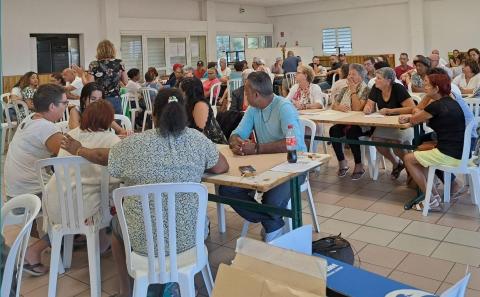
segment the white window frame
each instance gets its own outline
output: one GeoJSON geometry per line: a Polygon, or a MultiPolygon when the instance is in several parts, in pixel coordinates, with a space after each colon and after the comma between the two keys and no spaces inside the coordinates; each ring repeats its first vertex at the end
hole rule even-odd
{"type": "Polygon", "coordinates": [[[351,27],[345,26],[343,27],[327,28],[323,28],[322,31],[322,50],[325,56],[326,55],[333,54],[337,54],[338,52],[336,47],[340,46],[339,45],[339,38],[338,40],[339,34],[339,29],[346,29],[346,28],[350,29],[350,48],[349,50],[345,50],[341,48],[340,47],[340,52],[343,53],[351,54],[353,51],[353,32],[351,27]],[[325,29],[326,30],[334,30],[335,32],[335,51],[326,51],[324,47],[324,41],[323,37],[325,29]]]}

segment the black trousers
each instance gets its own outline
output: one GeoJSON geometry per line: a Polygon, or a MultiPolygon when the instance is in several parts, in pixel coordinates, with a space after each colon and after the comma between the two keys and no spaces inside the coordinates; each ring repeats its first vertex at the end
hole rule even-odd
{"type": "MultiPolygon", "coordinates": [[[[342,125],[338,124],[331,127],[329,131],[330,137],[339,138],[346,136],[347,139],[358,140],[360,136],[364,135],[360,126],[350,126],[342,125]]],[[[349,144],[351,150],[354,158],[355,164],[361,164],[361,154],[360,145],[356,144],[349,144]]],[[[345,158],[342,143],[338,142],[332,142],[333,147],[338,161],[343,161],[345,158]]]]}

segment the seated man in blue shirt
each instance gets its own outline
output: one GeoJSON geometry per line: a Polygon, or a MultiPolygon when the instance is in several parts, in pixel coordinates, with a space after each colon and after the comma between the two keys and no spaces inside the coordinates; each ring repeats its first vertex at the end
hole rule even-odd
{"type": "MultiPolygon", "coordinates": [[[[231,150],[238,155],[243,155],[277,153],[287,153],[285,138],[289,124],[293,125],[297,141],[297,151],[306,151],[306,146],[304,140],[304,132],[300,125],[298,113],[292,103],[284,98],[274,95],[272,83],[269,75],[264,72],[253,72],[248,77],[245,83],[245,93],[249,106],[237,128],[233,131],[229,141],[231,150]],[[255,128],[257,144],[247,140],[255,128]]],[[[265,233],[264,240],[268,242],[281,235],[284,224],[282,216],[252,211],[233,206],[236,212],[248,221],[256,223],[262,223],[265,233]]],[[[290,200],[290,184],[286,182],[263,194],[262,203],[285,208],[290,200]]],[[[218,189],[220,195],[248,201],[254,202],[255,191],[233,187],[222,186],[218,189]]],[[[306,176],[299,176],[301,184],[306,176]]]]}

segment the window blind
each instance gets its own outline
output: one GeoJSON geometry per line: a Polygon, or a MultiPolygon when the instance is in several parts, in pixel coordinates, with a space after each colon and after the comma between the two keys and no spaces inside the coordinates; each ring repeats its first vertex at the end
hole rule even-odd
{"type": "Polygon", "coordinates": [[[323,41],[322,45],[324,54],[337,54],[337,48],[335,47],[340,47],[340,51],[343,53],[352,53],[352,36],[350,27],[344,27],[342,28],[333,28],[323,29],[323,41]]]}
{"type": "Polygon", "coordinates": [[[162,68],[166,67],[165,48],[165,39],[163,38],[148,38],[147,41],[148,63],[148,67],[162,68]]]}
{"type": "Polygon", "coordinates": [[[137,68],[141,70],[143,69],[143,65],[142,60],[143,56],[142,49],[142,36],[121,36],[121,46],[120,50],[122,55],[122,59],[125,64],[126,69],[128,70],[132,68],[137,68]]]}

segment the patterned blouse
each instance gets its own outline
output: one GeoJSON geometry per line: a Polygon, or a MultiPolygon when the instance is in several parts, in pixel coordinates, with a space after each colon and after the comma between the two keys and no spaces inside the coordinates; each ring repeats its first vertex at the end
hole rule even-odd
{"type": "Polygon", "coordinates": [[[418,73],[414,73],[411,77],[411,82],[413,87],[414,86],[419,88],[423,88],[424,87],[424,83],[422,78],[418,73]]]}
{"type": "MultiPolygon", "coordinates": [[[[348,86],[342,89],[339,93],[339,95],[334,98],[335,102],[339,104],[343,104],[351,107],[351,92],[348,86]]],[[[367,100],[368,95],[370,91],[367,85],[364,81],[362,81],[358,89],[357,93],[360,100],[367,100]]]]}
{"type": "Polygon", "coordinates": [[[33,97],[37,89],[31,88],[30,86],[26,86],[21,92],[22,92],[23,100],[27,101],[25,100],[33,99],[33,97]]]}
{"type": "Polygon", "coordinates": [[[92,61],[89,66],[89,73],[94,76],[95,82],[104,88],[106,97],[111,97],[120,96],[120,87],[121,71],[125,71],[125,66],[121,59],[113,59],[111,60],[100,60],[92,61]]]}
{"type": "MultiPolygon", "coordinates": [[[[110,150],[108,166],[111,176],[123,180],[127,186],[143,184],[183,182],[192,182],[199,183],[205,170],[214,166],[218,161],[219,153],[215,145],[201,133],[191,128],[187,128],[177,137],[170,136],[164,137],[159,134],[157,129],[152,129],[142,133],[133,135],[125,139],[116,145],[110,150]]],[[[177,253],[181,253],[193,247],[195,243],[195,229],[197,209],[197,200],[195,194],[176,194],[177,253]]],[[[132,249],[136,252],[142,254],[147,254],[145,233],[141,202],[134,197],[124,199],[124,208],[126,221],[128,226],[132,249]]],[[[164,211],[164,223],[167,244],[168,241],[167,215],[164,211]]],[[[154,207],[152,202],[150,207],[153,214],[154,207]]],[[[152,226],[156,225],[152,216],[152,226]]],[[[163,206],[166,207],[166,200],[164,200],[163,206]]],[[[168,243],[165,249],[168,251],[168,243]]]]}

